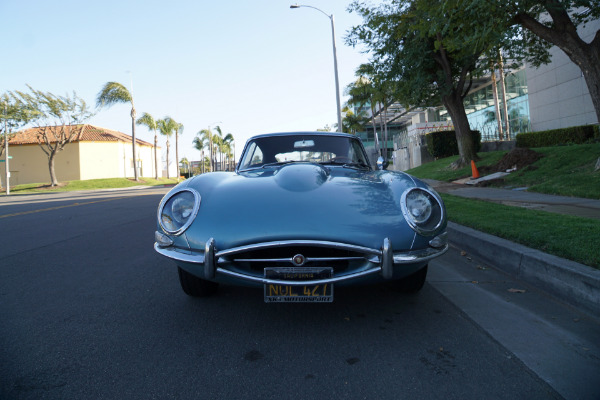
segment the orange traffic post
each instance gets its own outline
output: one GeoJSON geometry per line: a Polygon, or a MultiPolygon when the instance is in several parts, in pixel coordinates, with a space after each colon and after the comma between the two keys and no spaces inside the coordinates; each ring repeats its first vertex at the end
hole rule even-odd
{"type": "Polygon", "coordinates": [[[474,160],[471,160],[472,176],[473,179],[476,179],[480,177],[480,175],[478,171],[475,163],[474,160]]]}

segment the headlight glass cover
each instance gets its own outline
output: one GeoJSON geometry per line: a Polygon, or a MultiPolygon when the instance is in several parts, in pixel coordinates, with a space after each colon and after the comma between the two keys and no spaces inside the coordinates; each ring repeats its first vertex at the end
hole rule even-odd
{"type": "Polygon", "coordinates": [[[190,226],[198,212],[200,204],[200,196],[195,190],[186,188],[173,193],[162,201],[158,211],[158,217],[159,223],[164,231],[171,234],[178,235],[182,233],[190,226]]]}
{"type": "Polygon", "coordinates": [[[422,188],[412,188],[405,191],[402,196],[401,203],[401,207],[403,215],[407,223],[418,233],[427,236],[434,234],[444,221],[445,215],[444,207],[440,198],[430,190],[422,188]]]}

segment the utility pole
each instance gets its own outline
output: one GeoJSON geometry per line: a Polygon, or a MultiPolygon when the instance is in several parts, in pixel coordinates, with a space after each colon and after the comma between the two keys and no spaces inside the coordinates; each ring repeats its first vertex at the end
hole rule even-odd
{"type": "Polygon", "coordinates": [[[4,121],[5,129],[4,127],[5,135],[5,162],[6,184],[6,195],[8,196],[10,193],[10,185],[9,181],[10,177],[9,162],[9,146],[8,141],[7,118],[7,105],[5,101],[4,106],[4,121]]]}

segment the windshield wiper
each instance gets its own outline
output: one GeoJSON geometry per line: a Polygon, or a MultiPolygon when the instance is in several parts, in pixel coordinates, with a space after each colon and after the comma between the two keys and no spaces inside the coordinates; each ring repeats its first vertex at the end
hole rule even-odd
{"type": "Polygon", "coordinates": [[[370,166],[366,164],[363,162],[354,162],[350,163],[345,163],[341,166],[345,168],[360,169],[370,169],[370,166]]]}
{"type": "Polygon", "coordinates": [[[363,162],[353,162],[331,161],[326,161],[328,162],[323,162],[320,164],[325,165],[337,165],[341,166],[345,168],[362,169],[371,169],[368,165],[363,162]]]}
{"type": "Polygon", "coordinates": [[[297,161],[282,161],[280,162],[275,162],[263,164],[261,167],[262,168],[273,166],[279,166],[296,162],[297,161]]]}

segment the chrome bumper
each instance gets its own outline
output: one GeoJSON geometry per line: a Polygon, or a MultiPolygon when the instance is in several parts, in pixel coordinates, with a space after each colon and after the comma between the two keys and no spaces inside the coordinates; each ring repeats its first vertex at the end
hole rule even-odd
{"type": "Polygon", "coordinates": [[[298,241],[282,241],[263,243],[220,251],[216,251],[214,239],[210,239],[206,244],[204,253],[183,252],[170,246],[165,246],[168,242],[161,240],[158,235],[163,235],[157,231],[157,241],[154,245],[155,250],[160,254],[177,261],[203,265],[204,279],[215,279],[217,274],[260,284],[273,284],[293,286],[328,284],[347,281],[379,273],[385,279],[391,279],[393,275],[393,265],[398,265],[425,262],[443,254],[448,250],[448,245],[445,241],[445,233],[430,241],[440,245],[440,247],[431,247],[426,249],[404,252],[393,252],[392,246],[388,238],[384,239],[381,250],[340,243],[304,240],[298,241]],[[372,268],[348,274],[341,275],[325,279],[303,281],[277,280],[236,272],[220,267],[219,264],[229,262],[223,258],[243,251],[273,248],[287,245],[297,245],[330,247],[347,250],[363,252],[371,257],[366,260],[374,264],[372,268]],[[442,236],[442,243],[439,242],[442,236]]]}

